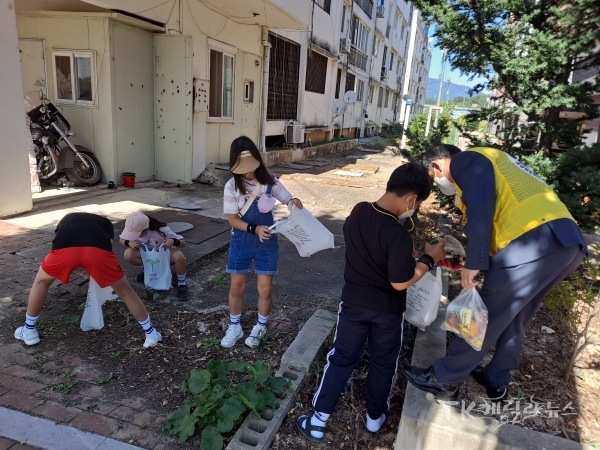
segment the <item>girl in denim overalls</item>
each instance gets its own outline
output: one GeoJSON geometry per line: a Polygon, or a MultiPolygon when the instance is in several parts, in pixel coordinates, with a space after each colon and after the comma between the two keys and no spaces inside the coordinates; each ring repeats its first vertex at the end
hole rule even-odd
{"type": "Polygon", "coordinates": [[[232,227],[232,234],[228,264],[226,270],[231,276],[231,284],[229,296],[230,324],[220,344],[226,348],[233,347],[238,339],[244,336],[240,323],[246,279],[253,259],[258,280],[258,320],[245,342],[251,348],[257,347],[266,332],[266,326],[272,303],[272,287],[273,277],[278,271],[278,238],[270,234],[269,227],[274,224],[273,209],[276,199],[285,204],[291,204],[302,209],[302,203],[291,195],[276,178],[270,175],[255,144],[246,135],[232,141],[230,152],[230,169],[233,175],[224,188],[224,213],[228,215],[229,222],[232,227]]]}

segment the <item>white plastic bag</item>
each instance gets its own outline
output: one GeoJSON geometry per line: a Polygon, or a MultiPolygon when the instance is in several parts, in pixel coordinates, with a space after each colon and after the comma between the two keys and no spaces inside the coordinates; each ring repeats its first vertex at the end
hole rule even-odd
{"type": "Polygon", "coordinates": [[[80,328],[84,331],[88,331],[94,329],[98,330],[103,328],[104,324],[102,309],[102,305],[107,301],[116,299],[117,296],[110,285],[102,289],[92,277],[90,277],[87,297],[84,312],[80,324],[80,328]]]}
{"type": "Polygon", "coordinates": [[[270,227],[271,233],[281,233],[294,244],[302,257],[307,257],[321,250],[334,247],[334,238],[332,233],[324,226],[305,208],[301,209],[289,204],[290,214],[286,220],[279,221],[270,227]]]}
{"type": "Polygon", "coordinates": [[[404,318],[410,323],[422,329],[430,325],[436,319],[442,292],[442,287],[441,268],[437,267],[435,276],[429,272],[416,283],[407,289],[406,310],[404,318]]]}
{"type": "Polygon", "coordinates": [[[170,256],[170,251],[162,245],[155,249],[154,248],[148,249],[143,245],[140,248],[140,254],[143,262],[144,272],[144,283],[147,288],[158,290],[166,290],[170,289],[171,285],[170,256]]]}
{"type": "Polygon", "coordinates": [[[462,289],[464,290],[447,306],[446,319],[440,328],[453,332],[463,339],[476,350],[480,352],[487,328],[488,316],[488,311],[479,294],[475,288],[462,289]]]}

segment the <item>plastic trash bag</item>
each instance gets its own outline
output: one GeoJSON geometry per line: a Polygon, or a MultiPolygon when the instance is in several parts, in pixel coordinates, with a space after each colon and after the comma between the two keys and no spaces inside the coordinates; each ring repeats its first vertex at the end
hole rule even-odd
{"type": "Polygon", "coordinates": [[[442,287],[441,268],[437,267],[435,276],[430,272],[426,273],[419,281],[407,289],[406,310],[404,317],[406,321],[422,329],[430,325],[436,319],[442,292],[442,287]]]}
{"type": "Polygon", "coordinates": [[[271,233],[281,233],[294,244],[302,257],[307,257],[323,249],[334,248],[334,238],[332,233],[324,226],[305,208],[300,209],[290,204],[288,207],[290,210],[290,215],[287,219],[277,222],[270,227],[271,233]]]}
{"type": "Polygon", "coordinates": [[[161,244],[158,248],[147,248],[143,244],[140,248],[140,254],[143,262],[144,272],[144,283],[147,288],[155,290],[169,290],[171,286],[171,281],[172,277],[170,267],[170,251],[161,244]]]}
{"type": "Polygon", "coordinates": [[[92,277],[90,277],[87,297],[84,312],[80,324],[80,328],[84,331],[88,331],[94,329],[98,330],[103,328],[104,324],[102,309],[102,305],[107,301],[116,299],[118,296],[114,292],[111,285],[101,289],[92,277]]]}
{"type": "Polygon", "coordinates": [[[462,290],[460,294],[448,305],[445,322],[441,326],[442,329],[453,332],[458,336],[462,338],[472,347],[476,350],[480,352],[487,328],[488,316],[488,311],[475,287],[462,290]]]}

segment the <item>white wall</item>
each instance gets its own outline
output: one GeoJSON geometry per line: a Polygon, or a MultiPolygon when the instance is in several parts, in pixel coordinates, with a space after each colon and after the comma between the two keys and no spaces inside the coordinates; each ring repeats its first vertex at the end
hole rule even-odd
{"type": "Polygon", "coordinates": [[[0,169],[0,217],[31,210],[32,204],[28,157],[28,152],[25,114],[22,95],[23,88],[22,83],[15,12],[14,0],[0,0],[0,62],[0,114],[0,133],[2,140],[0,147],[1,162],[0,169]]]}

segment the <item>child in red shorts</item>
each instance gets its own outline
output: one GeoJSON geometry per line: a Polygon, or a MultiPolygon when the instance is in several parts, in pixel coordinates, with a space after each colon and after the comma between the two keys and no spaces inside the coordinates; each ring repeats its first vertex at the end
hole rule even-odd
{"type": "Polygon", "coordinates": [[[35,324],[46,301],[49,288],[56,278],[64,284],[68,283],[70,275],[76,268],[84,268],[101,288],[111,286],[115,292],[125,303],[132,314],[140,324],[146,333],[144,348],[152,347],[162,340],[161,334],[153,327],[148,313],[144,305],[130,285],[116,256],[112,250],[114,227],[108,219],[97,215],[86,213],[73,213],[65,216],[57,225],[51,251],[43,260],[30,292],[27,308],[25,325],[16,329],[14,337],[23,341],[28,345],[36,345],[40,340],[35,324]]]}

